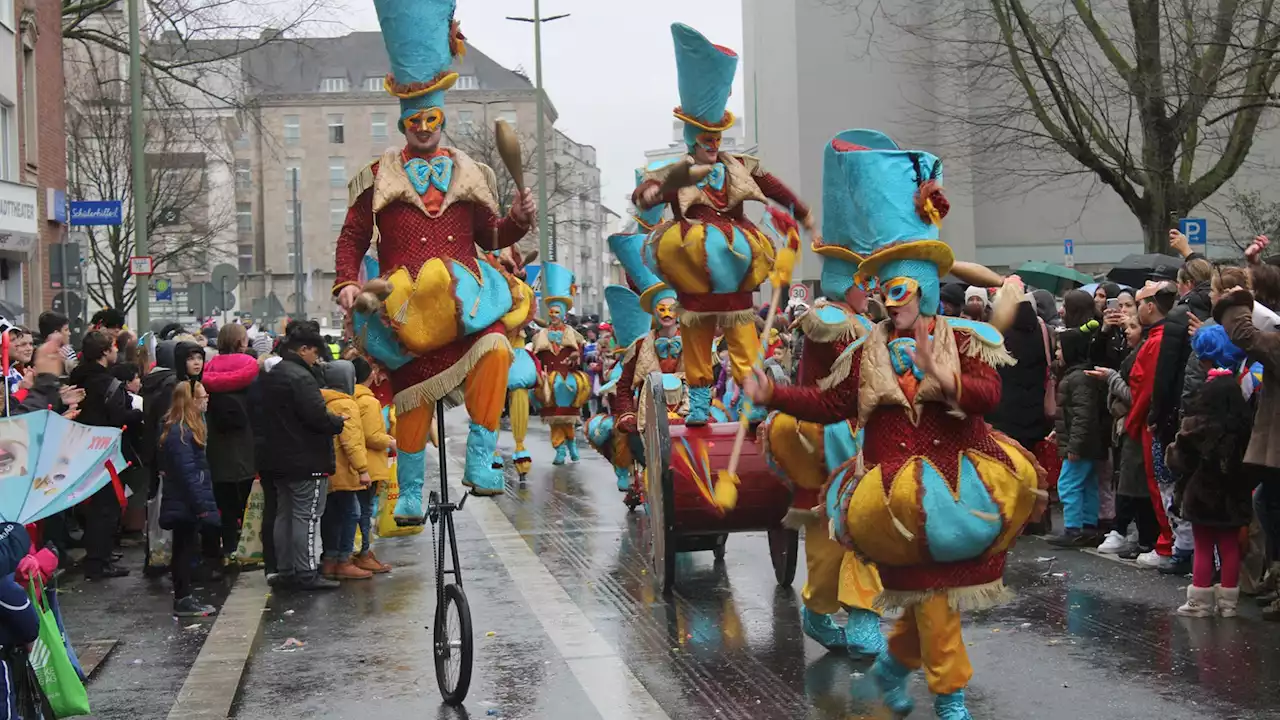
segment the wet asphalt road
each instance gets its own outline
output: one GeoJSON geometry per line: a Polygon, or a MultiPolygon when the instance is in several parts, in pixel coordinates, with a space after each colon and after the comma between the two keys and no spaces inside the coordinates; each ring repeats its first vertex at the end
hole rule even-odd
{"type": "MultiPolygon", "coordinates": [[[[470,503],[496,503],[544,566],[671,718],[834,718],[889,717],[857,698],[866,688],[868,662],[831,654],[801,634],[798,616],[803,563],[792,589],[777,588],[763,534],[731,535],[725,561],[717,564],[709,552],[680,556],[677,589],[667,600],[655,594],[643,555],[646,516],[626,512],[606,461],[587,449],[580,464],[553,468],[546,430],[534,422],[528,445],[536,463],[526,487],[518,488],[510,469],[508,494],[496,499],[471,498],[470,503]]],[[[1262,622],[1250,601],[1237,621],[1181,619],[1174,614],[1187,582],[1080,552],[1053,550],[1036,539],[1018,545],[1005,580],[1018,595],[1010,605],[966,617],[965,635],[975,672],[968,703],[975,718],[1174,720],[1280,717],[1280,625],[1262,622]]],[[[594,718],[601,716],[510,578],[468,509],[456,517],[476,639],[476,675],[464,709],[440,706],[430,654],[429,624],[435,601],[428,535],[378,542],[379,555],[396,566],[395,573],[316,596],[272,596],[245,675],[235,717],[259,719],[286,717],[346,718],[411,717],[594,718]],[[291,637],[307,643],[294,653],[275,650],[291,637]]],[[[172,683],[128,668],[118,682],[161,691],[172,683]]],[[[919,675],[913,685],[920,717],[931,717],[931,701],[919,675]]],[[[460,416],[452,416],[450,455],[462,458],[460,416]]],[[[183,652],[180,641],[156,652],[183,652]]],[[[503,432],[502,447],[509,456],[512,439],[503,432]]]]}

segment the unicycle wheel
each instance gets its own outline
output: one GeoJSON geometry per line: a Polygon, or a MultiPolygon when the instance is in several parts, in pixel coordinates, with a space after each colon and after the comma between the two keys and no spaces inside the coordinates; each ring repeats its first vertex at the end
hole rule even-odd
{"type": "Polygon", "coordinates": [[[444,587],[442,603],[437,607],[433,642],[435,666],[438,685],[445,703],[457,706],[463,702],[468,692],[473,668],[473,645],[472,624],[468,601],[462,589],[453,583],[444,587]]]}

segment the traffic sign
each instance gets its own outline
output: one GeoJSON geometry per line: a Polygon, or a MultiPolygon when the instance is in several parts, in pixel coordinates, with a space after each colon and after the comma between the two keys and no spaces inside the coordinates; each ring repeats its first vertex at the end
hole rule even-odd
{"type": "Polygon", "coordinates": [[[173,290],[172,281],[167,278],[160,278],[155,281],[156,301],[173,301],[173,290]]]}
{"type": "Polygon", "coordinates": [[[1202,218],[1183,218],[1179,220],[1179,231],[1187,237],[1189,245],[1194,246],[1198,246],[1202,249],[1207,245],[1207,221],[1202,218]]]}
{"type": "Polygon", "coordinates": [[[1064,265],[1068,268],[1074,268],[1074,240],[1072,239],[1068,238],[1063,240],[1064,246],[1064,265]]]}
{"type": "Polygon", "coordinates": [[[139,276],[152,275],[154,265],[152,256],[132,256],[130,259],[130,271],[132,275],[139,276]]]}
{"type": "Polygon", "coordinates": [[[800,283],[791,284],[789,295],[792,301],[797,302],[807,302],[809,298],[809,289],[807,285],[800,283]]]}

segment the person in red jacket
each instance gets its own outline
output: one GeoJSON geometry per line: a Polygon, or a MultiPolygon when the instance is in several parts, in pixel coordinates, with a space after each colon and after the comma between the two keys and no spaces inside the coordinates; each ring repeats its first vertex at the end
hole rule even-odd
{"type": "Polygon", "coordinates": [[[1163,340],[1165,317],[1176,301],[1176,291],[1167,283],[1148,282],[1136,295],[1138,319],[1147,331],[1147,337],[1138,351],[1129,379],[1132,401],[1125,427],[1126,434],[1143,449],[1148,488],[1160,527],[1160,534],[1154,550],[1138,557],[1138,563],[1156,568],[1171,560],[1173,549],[1172,531],[1161,496],[1152,449],[1154,438],[1147,420],[1155,386],[1156,366],[1163,340]]]}

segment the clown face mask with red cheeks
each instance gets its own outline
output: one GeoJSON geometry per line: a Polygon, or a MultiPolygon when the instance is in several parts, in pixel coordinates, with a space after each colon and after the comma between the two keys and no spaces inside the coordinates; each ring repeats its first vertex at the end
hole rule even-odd
{"type": "Polygon", "coordinates": [[[676,302],[672,299],[668,298],[659,302],[654,310],[654,314],[657,319],[659,327],[663,329],[669,329],[673,327],[679,322],[676,313],[676,302]]]}

